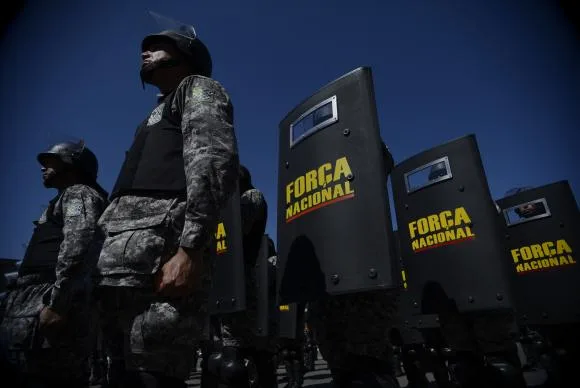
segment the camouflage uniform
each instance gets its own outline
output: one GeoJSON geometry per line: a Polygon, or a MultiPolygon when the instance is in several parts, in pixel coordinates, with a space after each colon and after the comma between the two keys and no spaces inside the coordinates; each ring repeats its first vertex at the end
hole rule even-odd
{"type": "Polygon", "coordinates": [[[183,137],[183,156],[186,181],[186,197],[128,194],[115,198],[105,211],[99,222],[107,236],[98,263],[100,275],[100,312],[104,335],[120,349],[120,344],[113,338],[124,338],[124,360],[128,369],[154,372],[180,379],[186,378],[191,370],[194,350],[201,340],[207,337],[207,300],[210,281],[210,268],[214,253],[210,248],[219,212],[234,190],[239,167],[236,137],[233,128],[233,108],[226,92],[218,82],[202,76],[190,76],[185,78],[171,95],[163,100],[150,116],[150,121],[167,103],[179,119],[183,137]],[[153,289],[154,274],[176,253],[179,247],[204,250],[203,275],[195,292],[187,297],[170,299],[156,295],[153,289]]]}
{"type": "Polygon", "coordinates": [[[339,386],[343,386],[353,379],[354,374],[364,373],[366,368],[373,370],[380,370],[392,376],[392,351],[389,339],[389,334],[396,310],[396,296],[386,291],[370,291],[358,293],[334,296],[329,296],[324,299],[309,303],[309,318],[316,342],[323,357],[327,361],[335,382],[339,386]]]}
{"type": "Polygon", "coordinates": [[[3,306],[4,314],[0,328],[3,356],[8,358],[17,371],[46,381],[68,379],[72,381],[86,381],[88,356],[90,348],[89,333],[89,307],[90,277],[95,265],[102,240],[97,227],[97,221],[108,202],[103,194],[88,186],[78,184],[66,188],[54,198],[37,223],[39,225],[45,223],[48,218],[62,226],[64,239],[60,245],[54,280],[50,281],[45,276],[30,274],[18,277],[16,287],[8,293],[3,306]],[[44,306],[48,306],[66,319],[65,325],[57,336],[47,339],[38,332],[39,315],[44,306]]]}

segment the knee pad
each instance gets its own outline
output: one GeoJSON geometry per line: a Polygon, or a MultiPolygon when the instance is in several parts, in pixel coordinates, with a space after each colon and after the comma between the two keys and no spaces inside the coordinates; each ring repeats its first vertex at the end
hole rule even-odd
{"type": "Polygon", "coordinates": [[[288,358],[292,360],[294,360],[298,359],[298,352],[294,350],[290,350],[288,353],[288,358]]]}
{"type": "Polygon", "coordinates": [[[280,352],[280,358],[283,360],[287,360],[289,357],[289,350],[287,349],[282,349],[280,352]]]}
{"type": "Polygon", "coordinates": [[[204,365],[203,370],[214,376],[219,376],[223,362],[223,354],[218,352],[212,353],[205,357],[205,362],[202,361],[204,365]]]}
{"type": "Polygon", "coordinates": [[[521,388],[526,388],[526,383],[524,379],[522,369],[502,359],[496,358],[492,358],[487,360],[485,369],[491,384],[498,388],[521,388]]]}
{"type": "Polygon", "coordinates": [[[250,388],[250,375],[248,366],[241,354],[240,348],[223,348],[223,357],[220,370],[220,383],[221,383],[228,387],[243,388],[250,388]]]}

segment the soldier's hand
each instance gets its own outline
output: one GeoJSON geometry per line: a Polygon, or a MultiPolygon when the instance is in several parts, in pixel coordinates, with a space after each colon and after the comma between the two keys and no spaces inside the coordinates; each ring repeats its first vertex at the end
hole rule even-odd
{"type": "Polygon", "coordinates": [[[63,325],[66,319],[48,306],[44,306],[40,313],[39,322],[39,328],[41,333],[47,337],[51,337],[55,335],[63,325]]]}
{"type": "Polygon", "coordinates": [[[157,274],[156,283],[156,291],[165,296],[178,297],[185,296],[192,292],[197,284],[203,268],[203,259],[202,252],[189,250],[185,251],[181,246],[175,255],[165,263],[157,274]]]}

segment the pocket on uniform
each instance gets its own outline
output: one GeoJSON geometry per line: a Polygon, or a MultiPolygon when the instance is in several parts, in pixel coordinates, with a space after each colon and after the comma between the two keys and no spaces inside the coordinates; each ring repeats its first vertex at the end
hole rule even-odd
{"type": "Polygon", "coordinates": [[[163,350],[170,351],[194,346],[196,340],[200,338],[200,329],[196,327],[196,316],[190,312],[179,311],[173,303],[163,302],[153,302],[149,308],[135,320],[133,331],[145,350],[148,351],[163,350]]]}
{"type": "Polygon", "coordinates": [[[165,251],[165,239],[163,227],[153,229],[145,229],[133,231],[127,241],[123,254],[123,261],[124,265],[131,267],[137,272],[151,274],[155,273],[158,269],[163,255],[165,251]]]}
{"type": "Polygon", "coordinates": [[[154,228],[165,226],[168,215],[171,202],[169,202],[166,209],[160,209],[159,214],[145,214],[139,217],[135,217],[136,219],[129,219],[124,218],[108,220],[105,225],[107,233],[110,235],[115,235],[115,234],[134,230],[154,228]]]}
{"type": "Polygon", "coordinates": [[[0,328],[1,338],[0,340],[5,348],[10,351],[20,351],[29,350],[37,347],[39,338],[38,333],[39,318],[36,316],[28,316],[24,317],[5,317],[0,328]]]}
{"type": "Polygon", "coordinates": [[[166,249],[165,231],[163,227],[151,228],[126,231],[109,236],[104,242],[98,264],[99,271],[103,275],[125,275],[129,274],[150,275],[156,272],[166,249]]]}

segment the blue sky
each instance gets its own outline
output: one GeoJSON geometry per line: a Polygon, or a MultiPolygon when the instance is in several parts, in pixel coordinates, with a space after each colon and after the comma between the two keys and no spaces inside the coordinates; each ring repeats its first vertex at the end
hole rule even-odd
{"type": "Polygon", "coordinates": [[[576,194],[580,192],[577,149],[580,142],[580,44],[564,15],[551,1],[454,0],[359,1],[299,0],[284,2],[275,0],[169,1],[71,1],[57,0],[49,2],[32,0],[10,27],[0,43],[3,59],[0,63],[2,136],[0,144],[2,195],[0,203],[0,257],[21,258],[35,221],[54,192],[44,189],[35,155],[53,142],[65,137],[83,138],[100,159],[100,183],[109,191],[114,182],[135,129],[155,105],[155,88],[141,89],[138,73],[141,38],[157,29],[147,13],[147,9],[193,24],[213,55],[214,77],[227,88],[235,105],[235,123],[242,161],[250,168],[256,186],[264,192],[270,207],[267,231],[275,237],[277,191],[278,123],[293,107],[328,82],[361,65],[372,66],[382,136],[398,162],[426,149],[471,132],[476,134],[494,199],[516,185],[537,186],[567,178],[576,194]]]}

